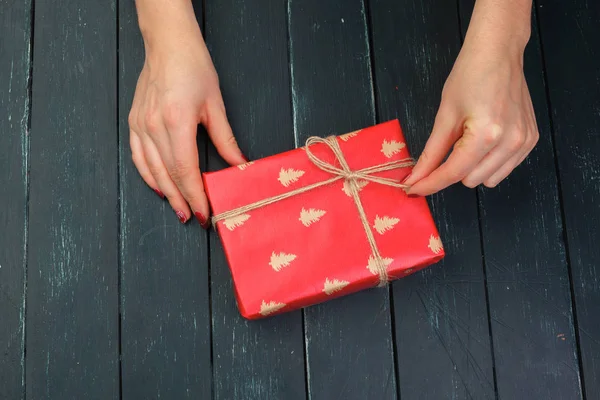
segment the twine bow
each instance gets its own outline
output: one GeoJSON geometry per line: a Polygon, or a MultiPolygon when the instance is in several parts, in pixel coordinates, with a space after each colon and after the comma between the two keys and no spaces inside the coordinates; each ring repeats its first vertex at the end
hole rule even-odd
{"type": "Polygon", "coordinates": [[[397,180],[381,177],[373,174],[381,172],[413,166],[415,163],[413,159],[409,158],[389,162],[354,171],[350,169],[337,140],[333,135],[327,138],[313,137],[308,138],[304,149],[309,160],[320,169],[331,174],[332,178],[268,198],[228,211],[216,215],[212,218],[213,226],[219,221],[235,217],[250,211],[312,190],[319,187],[325,186],[342,179],[346,182],[350,194],[354,201],[359,213],[360,219],[370,245],[377,272],[379,276],[379,286],[385,286],[389,279],[385,263],[378,249],[375,239],[364,210],[359,194],[359,188],[357,180],[363,180],[389,186],[406,189],[408,187],[397,180]],[[310,146],[315,144],[324,144],[332,151],[341,167],[337,167],[319,158],[310,150],[310,146]]]}

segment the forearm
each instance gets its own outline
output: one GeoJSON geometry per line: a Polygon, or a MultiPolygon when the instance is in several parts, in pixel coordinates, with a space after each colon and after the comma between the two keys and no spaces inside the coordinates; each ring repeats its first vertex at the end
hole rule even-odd
{"type": "Polygon", "coordinates": [[[465,45],[480,47],[501,51],[508,51],[514,54],[522,53],[531,35],[531,16],[532,0],[477,0],[465,40],[465,45]]]}
{"type": "Polygon", "coordinates": [[[136,5],[139,25],[147,51],[159,46],[167,41],[175,41],[181,44],[185,44],[190,35],[198,36],[199,32],[199,27],[197,23],[192,5],[190,0],[136,0],[136,5]]]}

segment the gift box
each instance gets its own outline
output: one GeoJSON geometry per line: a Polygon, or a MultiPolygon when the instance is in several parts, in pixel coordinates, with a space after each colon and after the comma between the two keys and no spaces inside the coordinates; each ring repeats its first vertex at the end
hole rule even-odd
{"type": "Polygon", "coordinates": [[[202,174],[214,217],[213,221],[221,239],[232,275],[237,303],[242,316],[248,319],[256,319],[308,306],[375,286],[384,286],[390,281],[406,276],[438,261],[444,257],[444,250],[425,197],[407,197],[402,181],[410,174],[413,165],[398,121],[394,120],[347,134],[325,138],[311,137],[303,147],[219,171],[202,174]]]}

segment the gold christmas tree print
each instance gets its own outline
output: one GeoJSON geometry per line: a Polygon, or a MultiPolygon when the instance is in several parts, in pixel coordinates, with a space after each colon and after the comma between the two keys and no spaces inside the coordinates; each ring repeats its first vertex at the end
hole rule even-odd
{"type": "Polygon", "coordinates": [[[323,291],[325,294],[330,295],[333,293],[341,290],[349,284],[349,282],[347,281],[335,279],[331,281],[327,278],[325,279],[323,291]]]}
{"type": "Polygon", "coordinates": [[[273,301],[268,302],[268,303],[263,300],[261,305],[260,312],[261,315],[266,316],[275,312],[286,306],[286,304],[273,301]]]}
{"type": "Polygon", "coordinates": [[[311,208],[307,210],[302,208],[299,219],[305,227],[307,227],[314,223],[319,221],[322,216],[326,214],[326,211],[317,209],[311,208]]]}
{"type": "Polygon", "coordinates": [[[387,158],[391,158],[393,155],[397,154],[405,147],[404,143],[393,140],[390,141],[384,140],[381,151],[387,158]]]}
{"type": "Polygon", "coordinates": [[[296,259],[297,256],[293,254],[287,254],[282,252],[278,253],[272,252],[271,259],[269,264],[277,273],[283,268],[288,267],[292,261],[296,259]]]}
{"type": "Polygon", "coordinates": [[[400,220],[399,218],[390,217],[386,216],[380,217],[377,214],[376,216],[373,227],[379,234],[383,234],[388,231],[392,229],[400,220]]]}
{"type": "MultiPolygon", "coordinates": [[[[372,274],[376,275],[378,274],[377,265],[375,258],[371,254],[369,257],[367,268],[372,274]]],[[[386,267],[387,267],[393,262],[393,258],[383,258],[383,262],[386,267]]]]}
{"type": "Polygon", "coordinates": [[[301,176],[304,175],[305,171],[299,170],[295,170],[292,168],[286,169],[282,168],[280,171],[278,180],[284,187],[288,187],[291,183],[298,181],[301,176]]]}
{"type": "Polygon", "coordinates": [[[243,164],[238,165],[238,167],[240,170],[244,170],[255,163],[253,162],[255,161],[251,161],[243,164]]]}
{"type": "Polygon", "coordinates": [[[431,235],[429,241],[428,249],[429,247],[433,253],[438,254],[443,250],[443,246],[440,237],[437,237],[433,235],[431,235]]]}
{"type": "Polygon", "coordinates": [[[361,130],[357,130],[340,136],[338,137],[345,142],[349,140],[351,138],[356,137],[361,130]]]}
{"type": "MultiPolygon", "coordinates": [[[[343,184],[342,190],[347,196],[351,197],[350,185],[348,181],[346,179],[343,184]]],[[[357,180],[357,185],[359,193],[369,182],[365,180],[357,180]]]]}
{"type": "Polygon", "coordinates": [[[232,231],[236,228],[242,225],[250,218],[250,214],[241,214],[241,215],[229,218],[224,220],[223,222],[227,229],[231,230],[232,231]]]}

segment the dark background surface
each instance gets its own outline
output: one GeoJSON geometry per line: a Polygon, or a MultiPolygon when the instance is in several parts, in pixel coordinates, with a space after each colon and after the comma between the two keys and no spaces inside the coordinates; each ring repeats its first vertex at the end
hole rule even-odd
{"type": "MultiPolygon", "coordinates": [[[[443,262],[393,284],[273,318],[250,322],[239,317],[222,248],[216,233],[203,231],[197,223],[179,224],[171,209],[143,183],[130,159],[127,117],[144,54],[133,1],[0,1],[0,399],[309,399],[597,399],[600,392],[600,211],[600,2],[588,0],[536,0],[532,33],[524,65],[540,129],[540,143],[521,167],[496,189],[470,189],[457,185],[429,198],[448,255],[443,262]]],[[[390,119],[400,118],[412,154],[420,154],[432,126],[444,81],[452,67],[471,14],[473,0],[450,2],[427,0],[197,0],[194,7],[219,74],[230,121],[244,153],[254,159],[300,146],[308,136],[347,132],[390,119]]],[[[204,169],[215,170],[225,166],[203,134],[198,139],[204,169]]]]}

